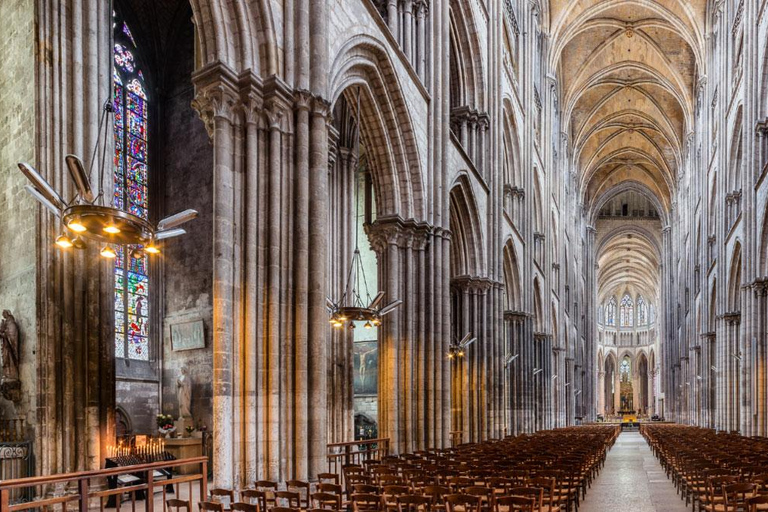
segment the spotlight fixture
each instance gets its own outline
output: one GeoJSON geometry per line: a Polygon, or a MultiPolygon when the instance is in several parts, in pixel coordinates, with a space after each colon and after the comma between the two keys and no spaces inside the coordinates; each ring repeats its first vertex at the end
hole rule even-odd
{"type": "Polygon", "coordinates": [[[449,359],[453,359],[455,357],[459,358],[463,358],[466,354],[466,350],[470,345],[476,341],[476,338],[472,336],[472,332],[468,332],[458,343],[452,344],[450,345],[448,355],[449,359]]]}
{"type": "Polygon", "coordinates": [[[538,368],[534,368],[533,375],[534,376],[535,376],[542,372],[543,370],[542,368],[536,369],[538,368]]]}
{"type": "Polygon", "coordinates": [[[112,247],[108,245],[106,245],[101,249],[100,254],[103,257],[108,259],[112,259],[116,258],[116,253],[112,247]]]}
{"type": "Polygon", "coordinates": [[[67,235],[62,233],[56,238],[55,243],[57,246],[63,249],[67,249],[73,247],[73,243],[71,239],[67,235]]]}
{"type": "Polygon", "coordinates": [[[505,369],[509,367],[509,366],[514,360],[518,358],[519,354],[512,355],[510,354],[506,356],[504,365],[505,369]]]}

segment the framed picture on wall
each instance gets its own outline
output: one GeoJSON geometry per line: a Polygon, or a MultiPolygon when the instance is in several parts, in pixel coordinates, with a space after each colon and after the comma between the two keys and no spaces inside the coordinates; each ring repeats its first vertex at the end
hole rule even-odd
{"type": "Polygon", "coordinates": [[[179,351],[205,348],[204,329],[204,324],[202,320],[194,320],[170,325],[172,349],[175,351],[179,351]]]}
{"type": "Polygon", "coordinates": [[[354,363],[353,386],[355,395],[376,395],[378,391],[378,341],[363,341],[353,343],[353,365],[354,363]]]}

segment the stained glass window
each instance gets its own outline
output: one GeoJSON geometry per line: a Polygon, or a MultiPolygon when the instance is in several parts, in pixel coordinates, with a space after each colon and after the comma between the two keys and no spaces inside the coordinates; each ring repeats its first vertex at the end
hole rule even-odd
{"type": "MultiPolygon", "coordinates": [[[[114,85],[113,94],[114,116],[114,206],[146,219],[148,218],[148,174],[147,143],[149,139],[147,103],[148,99],[143,75],[135,58],[136,44],[128,25],[116,18],[114,25],[114,85]]],[[[115,357],[139,360],[149,360],[149,284],[147,256],[142,252],[136,251],[137,247],[117,247],[115,264],[115,357]]]]}
{"type": "Polygon", "coordinates": [[[611,326],[615,326],[616,316],[616,301],[615,297],[611,297],[605,309],[605,325],[611,326]]]}
{"type": "Polygon", "coordinates": [[[637,324],[642,326],[648,324],[648,306],[644,299],[642,295],[639,295],[637,301],[637,324]]]}
{"type": "Polygon", "coordinates": [[[630,362],[629,358],[625,357],[622,361],[620,365],[620,372],[621,380],[625,382],[629,380],[630,372],[631,371],[630,362]]]}
{"type": "Polygon", "coordinates": [[[633,301],[629,295],[625,294],[622,299],[620,305],[620,327],[630,327],[634,325],[634,305],[633,301]]]}

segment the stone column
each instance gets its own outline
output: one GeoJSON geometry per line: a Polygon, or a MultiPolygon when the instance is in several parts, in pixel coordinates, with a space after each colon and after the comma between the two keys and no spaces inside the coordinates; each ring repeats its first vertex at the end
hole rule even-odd
{"type": "Polygon", "coordinates": [[[436,393],[443,390],[442,385],[448,385],[446,391],[450,391],[450,382],[438,386],[431,381],[447,370],[447,348],[436,344],[433,349],[432,369],[426,367],[430,359],[419,359],[413,355],[426,352],[424,347],[427,333],[424,323],[429,316],[432,303],[427,301],[421,284],[428,273],[429,263],[424,254],[428,241],[434,240],[429,225],[403,221],[397,217],[379,217],[375,223],[366,227],[371,244],[377,255],[380,287],[387,291],[386,301],[403,300],[403,305],[383,318],[379,336],[379,414],[380,436],[390,438],[390,447],[395,454],[426,448],[431,443],[438,446],[443,444],[435,439],[438,422],[436,418],[443,415],[450,399],[436,393]],[[418,418],[426,413],[426,418],[418,418]]]}
{"type": "Polygon", "coordinates": [[[603,392],[598,392],[597,410],[598,414],[606,415],[605,406],[605,371],[598,371],[598,390],[603,392]]]}
{"type": "Polygon", "coordinates": [[[413,0],[403,0],[403,50],[408,60],[412,63],[414,62],[412,51],[413,18],[413,0]]]}
{"type": "Polygon", "coordinates": [[[388,18],[388,24],[394,38],[399,41],[399,21],[398,0],[388,0],[387,8],[388,18]]]}
{"type": "Polygon", "coordinates": [[[416,63],[417,73],[424,83],[426,80],[426,49],[427,27],[427,1],[420,1],[417,6],[417,34],[416,57],[416,63]]]}

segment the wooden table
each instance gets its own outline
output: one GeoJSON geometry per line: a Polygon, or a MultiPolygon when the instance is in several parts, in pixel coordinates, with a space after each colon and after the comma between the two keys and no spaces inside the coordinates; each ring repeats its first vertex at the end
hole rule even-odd
{"type": "MultiPolygon", "coordinates": [[[[202,456],[202,439],[189,437],[187,438],[165,438],[165,449],[178,459],[182,459],[198,457],[202,456]]],[[[175,468],[176,474],[193,474],[199,471],[199,465],[185,465],[175,468]]]]}

